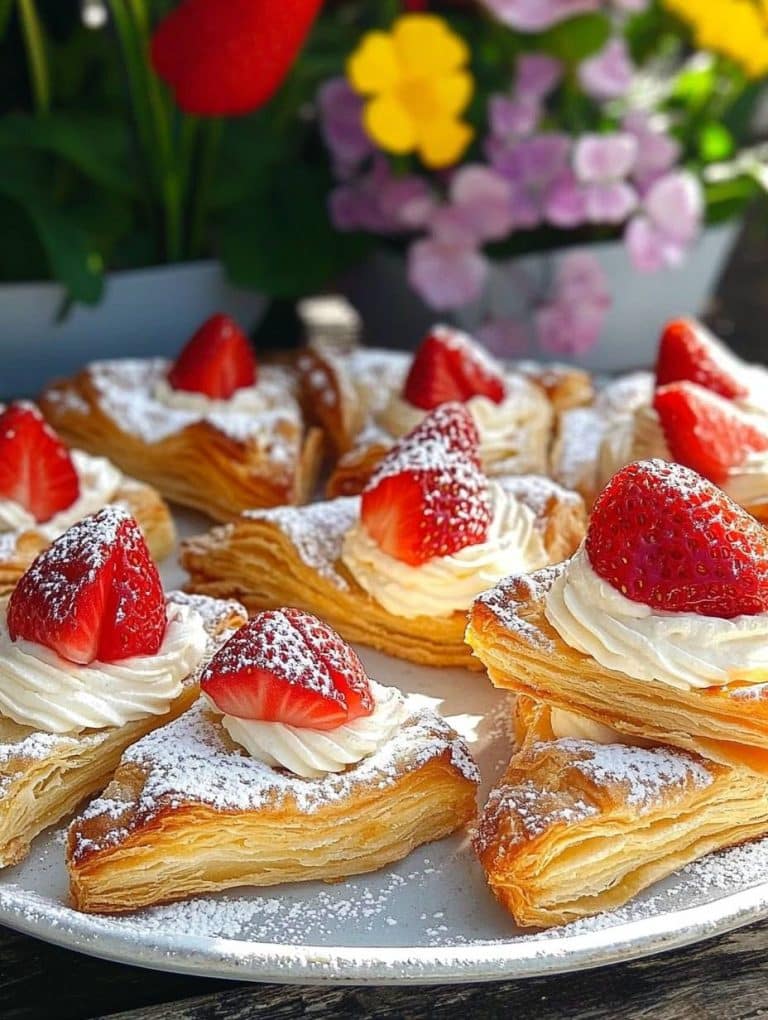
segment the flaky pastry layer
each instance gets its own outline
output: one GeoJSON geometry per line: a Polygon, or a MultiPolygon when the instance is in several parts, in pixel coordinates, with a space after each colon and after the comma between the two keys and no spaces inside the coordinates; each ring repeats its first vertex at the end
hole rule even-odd
{"type": "MultiPolygon", "coordinates": [[[[350,497],[293,509],[289,508],[245,514],[238,521],[182,543],[181,563],[190,575],[189,590],[218,597],[237,597],[251,612],[286,605],[298,606],[321,617],[350,641],[359,642],[403,659],[434,666],[462,666],[480,668],[464,641],[466,614],[458,611],[446,617],[399,617],[388,612],[360,587],[340,559],[344,535],[359,517],[359,499],[350,497]]],[[[502,480],[505,487],[533,507],[548,553],[553,561],[572,552],[583,537],[585,521],[581,499],[544,479],[522,476],[502,480]]]]}
{"type": "Polygon", "coordinates": [[[591,657],[568,646],[547,620],[544,611],[546,595],[564,563],[524,576],[509,578],[477,599],[470,611],[466,639],[479,661],[485,666],[494,685],[591,718],[623,733],[680,747],[726,765],[741,766],[768,776],[768,685],[733,685],[700,689],[680,690],[658,681],[634,679],[628,674],[604,668],[591,657]]]}

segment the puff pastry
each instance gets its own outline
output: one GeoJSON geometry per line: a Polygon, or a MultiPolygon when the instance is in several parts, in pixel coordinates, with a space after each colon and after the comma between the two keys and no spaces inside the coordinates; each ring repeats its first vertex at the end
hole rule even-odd
{"type": "MultiPolygon", "coordinates": [[[[84,798],[102,789],[110,779],[124,750],[152,730],[185,711],[197,698],[197,673],[188,678],[181,693],[164,716],[149,716],[122,726],[86,731],[76,735],[47,733],[20,725],[5,717],[0,717],[0,867],[14,865],[25,857],[32,841],[42,830],[59,821],[74,810],[84,798]]],[[[166,596],[172,602],[192,603],[202,616],[209,636],[209,649],[204,661],[246,620],[243,608],[236,603],[189,596],[176,592],[166,596]]]]}
{"type": "Polygon", "coordinates": [[[47,419],[70,444],[108,457],[128,474],[152,485],[170,500],[199,510],[218,520],[229,520],[248,507],[302,503],[313,489],[322,454],[322,433],[317,429],[305,429],[292,375],[278,366],[262,366],[258,388],[265,404],[261,411],[230,411],[216,407],[208,412],[168,406],[157,395],[157,386],[165,380],[169,364],[161,359],[95,362],[71,379],[59,381],[47,388],[38,402],[47,419]]]}
{"type": "Polygon", "coordinates": [[[466,640],[495,685],[584,716],[632,737],[646,738],[692,751],[721,764],[744,767],[768,777],[768,685],[732,685],[682,691],[658,681],[639,681],[624,673],[604,668],[591,657],[569,647],[545,617],[545,596],[565,563],[527,575],[508,578],[476,600],[470,612],[466,640]]]}
{"type": "MultiPolygon", "coordinates": [[[[349,641],[365,644],[404,659],[434,666],[465,666],[479,668],[463,640],[467,615],[461,611],[440,619],[429,616],[401,617],[389,613],[358,585],[340,559],[344,536],[359,517],[360,498],[345,497],[304,507],[245,512],[238,521],[182,543],[181,561],[190,576],[188,587],[191,591],[221,597],[236,597],[252,612],[289,604],[317,614],[349,641]]],[[[585,522],[582,500],[546,479],[521,476],[498,480],[505,488],[533,510],[547,551],[553,561],[573,551],[583,535],[585,522]]]]}
{"type": "Polygon", "coordinates": [[[242,885],[262,886],[315,879],[334,880],[378,869],[406,856],[417,846],[446,836],[474,818],[478,773],[463,742],[447,724],[428,709],[413,708],[396,734],[374,754],[343,772],[316,779],[302,779],[264,764],[240,751],[202,700],[177,721],[138,742],[126,752],[110,786],[70,827],[67,852],[72,898],[77,909],[96,913],[117,912],[242,885]]]}
{"type": "MultiPolygon", "coordinates": [[[[175,527],[168,506],[152,487],[125,477],[111,501],[125,508],[139,524],[154,559],[160,560],[169,555],[175,545],[176,537],[175,527]]],[[[38,554],[50,544],[49,539],[38,531],[30,529],[24,531],[0,533],[0,596],[9,593],[38,554]]]]}
{"type": "Polygon", "coordinates": [[[554,739],[547,707],[529,703],[518,709],[524,743],[489,796],[472,841],[492,891],[520,925],[545,927],[565,923],[620,906],[637,893],[705,854],[764,834],[768,828],[768,780],[746,769],[726,767],[681,750],[661,746],[641,747],[573,739],[554,739]]]}

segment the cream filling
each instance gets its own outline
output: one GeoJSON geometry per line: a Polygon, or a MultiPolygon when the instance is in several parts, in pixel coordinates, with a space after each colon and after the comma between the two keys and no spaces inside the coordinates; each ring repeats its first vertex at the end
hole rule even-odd
{"type": "Polygon", "coordinates": [[[43,645],[25,640],[12,641],[6,624],[7,601],[2,607],[0,619],[0,714],[20,724],[51,733],[60,733],[122,726],[131,721],[154,715],[164,715],[182,690],[184,681],[200,664],[207,646],[206,633],[201,616],[190,606],[169,604],[167,627],[161,647],[155,655],[131,657],[114,663],[93,662],[87,665],[71,664],[43,645]]]}
{"type": "Polygon", "coordinates": [[[20,504],[12,500],[0,499],[0,532],[33,530],[51,541],[60,535],[76,522],[102,508],[114,498],[123,480],[123,474],[105,458],[91,456],[79,450],[72,450],[71,455],[79,483],[79,496],[70,506],[43,523],[38,523],[32,515],[20,504]]]}
{"type": "Polygon", "coordinates": [[[154,384],[153,395],[155,399],[166,407],[193,412],[203,418],[213,413],[223,414],[234,413],[260,414],[274,406],[265,397],[264,391],[258,384],[238,389],[227,399],[217,399],[209,397],[204,393],[175,389],[170,385],[165,377],[159,377],[154,384]]]}
{"type": "MultiPolygon", "coordinates": [[[[485,396],[474,396],[465,403],[477,426],[480,438],[481,459],[486,466],[516,456],[542,457],[548,446],[552,422],[552,410],[547,398],[535,385],[524,379],[515,377],[505,379],[507,394],[499,405],[485,396]]],[[[399,438],[408,433],[422,421],[427,412],[409,403],[398,393],[394,393],[378,418],[378,424],[391,435],[399,438]]]]}
{"type": "Polygon", "coordinates": [[[476,596],[509,574],[532,571],[547,564],[548,557],[542,536],[537,528],[535,515],[531,509],[518,501],[497,483],[490,480],[488,489],[492,510],[492,518],[485,541],[464,548],[453,554],[434,558],[418,566],[407,564],[382,551],[368,533],[362,522],[357,522],[345,536],[342,551],[342,560],[359,585],[386,610],[396,616],[411,618],[419,616],[446,617],[457,611],[467,611],[476,596]]]}
{"type": "MultiPolygon", "coordinates": [[[[371,681],[371,691],[375,701],[374,711],[369,716],[358,718],[335,729],[323,731],[297,727],[280,723],[238,718],[224,714],[220,720],[232,740],[244,748],[250,756],[272,767],[283,768],[305,778],[320,778],[329,773],[339,772],[373,754],[395,734],[407,715],[405,700],[397,689],[384,687],[371,681]]],[[[214,711],[219,712],[211,701],[207,699],[214,711]]]]}
{"type": "Polygon", "coordinates": [[[619,732],[611,727],[576,713],[558,708],[550,708],[550,725],[555,739],[567,739],[586,740],[605,745],[612,744],[621,744],[645,747],[652,746],[652,742],[644,739],[619,732]]]}
{"type": "Polygon", "coordinates": [[[703,616],[698,614],[661,612],[627,598],[595,573],[582,546],[555,581],[546,597],[545,614],[550,623],[569,646],[592,657],[605,668],[621,672],[638,680],[655,680],[683,690],[721,686],[737,680],[746,683],[765,683],[768,679],[768,613],[724,619],[703,616]]]}

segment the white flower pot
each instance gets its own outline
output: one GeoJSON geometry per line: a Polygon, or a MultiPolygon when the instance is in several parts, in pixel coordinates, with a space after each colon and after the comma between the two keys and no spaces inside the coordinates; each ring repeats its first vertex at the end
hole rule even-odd
{"type": "MultiPolygon", "coordinates": [[[[734,221],[706,229],[682,266],[652,274],[643,274],[634,269],[621,241],[598,243],[583,247],[597,258],[606,276],[612,301],[597,346],[583,355],[567,359],[593,371],[608,372],[645,367],[653,362],[662,325],[672,317],[703,314],[741,225],[734,221]]],[[[403,259],[393,255],[378,253],[366,266],[347,275],[343,289],[362,314],[369,343],[413,349],[430,324],[447,316],[428,309],[408,286],[403,259]]],[[[528,321],[533,309],[512,281],[526,280],[529,295],[546,294],[560,260],[569,248],[521,257],[493,268],[487,298],[454,317],[457,323],[470,330],[478,328],[488,315],[489,304],[495,315],[509,315],[528,321]]],[[[533,346],[528,355],[550,361],[552,356],[533,346]]]]}
{"type": "Polygon", "coordinates": [[[174,354],[204,319],[218,310],[232,315],[248,330],[261,318],[267,303],[262,295],[233,287],[226,280],[220,265],[213,260],[110,274],[101,303],[95,307],[75,306],[61,323],[55,321],[65,295],[59,285],[50,282],[0,285],[0,399],[38,393],[45,381],[75,372],[85,363],[96,358],[174,354]]]}

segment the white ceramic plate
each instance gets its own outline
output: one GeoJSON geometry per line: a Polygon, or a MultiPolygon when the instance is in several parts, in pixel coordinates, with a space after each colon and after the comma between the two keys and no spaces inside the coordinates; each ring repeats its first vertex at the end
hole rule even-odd
{"type": "MultiPolygon", "coordinates": [[[[156,968],[226,978],[303,983],[396,983],[457,982],[520,977],[585,968],[628,959],[696,942],[768,915],[768,840],[708,858],[649,890],[630,905],[610,915],[543,933],[521,933],[488,892],[465,837],[454,837],[418,850],[391,870],[330,885],[312,883],[272,888],[261,892],[245,889],[119,918],[91,918],[68,907],[62,828],[39,837],[25,863],[0,873],[0,923],[90,955],[156,968]]],[[[420,668],[361,648],[366,667],[374,678],[431,698],[469,741],[484,775],[490,783],[509,759],[508,703],[481,674],[420,668]]],[[[201,529],[202,521],[185,515],[179,521],[186,534],[201,529]]],[[[180,572],[173,567],[164,572],[168,587],[179,584],[180,572]]]]}

